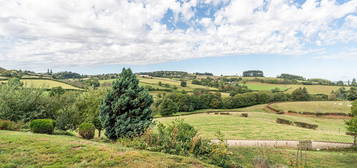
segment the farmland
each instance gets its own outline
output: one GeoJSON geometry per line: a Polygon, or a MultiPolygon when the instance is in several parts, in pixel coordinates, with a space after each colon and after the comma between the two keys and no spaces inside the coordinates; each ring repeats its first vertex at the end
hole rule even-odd
{"type": "Polygon", "coordinates": [[[73,90],[79,89],[79,88],[72,86],[68,84],[52,80],[40,79],[24,79],[20,81],[22,81],[26,87],[37,88],[45,88],[62,87],[64,89],[75,89],[73,90]]]}
{"type": "Polygon", "coordinates": [[[345,129],[344,120],[340,119],[328,119],[307,117],[282,115],[260,112],[248,112],[249,118],[240,117],[241,112],[231,112],[230,115],[219,115],[202,113],[200,114],[188,115],[176,117],[160,118],[156,120],[163,123],[167,123],[177,118],[184,119],[184,121],[192,125],[197,128],[202,136],[206,138],[212,139],[216,138],[215,134],[220,131],[224,134],[226,139],[250,139],[273,140],[296,140],[309,139],[319,141],[341,141],[352,142],[352,137],[345,135],[345,129]],[[290,120],[311,123],[320,126],[315,130],[301,128],[294,126],[289,126],[276,123],[276,118],[282,118],[290,120]]]}
{"type": "Polygon", "coordinates": [[[349,113],[350,111],[351,106],[351,102],[347,101],[315,101],[311,102],[287,102],[275,103],[271,105],[273,108],[285,111],[305,112],[309,112],[336,113],[349,113]]]}
{"type": "Polygon", "coordinates": [[[278,89],[285,91],[285,89],[287,93],[291,93],[296,89],[301,87],[305,87],[308,91],[309,93],[314,94],[324,94],[329,95],[332,91],[336,91],[341,86],[335,86],[317,85],[305,85],[287,84],[272,84],[268,83],[252,82],[247,82],[246,84],[248,87],[249,88],[253,90],[270,90],[276,88],[280,88],[278,89]]]}

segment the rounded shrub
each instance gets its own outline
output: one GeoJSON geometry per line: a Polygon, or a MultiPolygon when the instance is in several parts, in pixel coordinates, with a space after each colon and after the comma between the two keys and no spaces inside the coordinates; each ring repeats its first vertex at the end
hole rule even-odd
{"type": "Polygon", "coordinates": [[[31,131],[35,133],[39,133],[52,134],[54,130],[55,126],[55,121],[51,119],[36,119],[31,121],[30,126],[31,131]]]}
{"type": "Polygon", "coordinates": [[[79,133],[83,138],[88,139],[92,139],[94,137],[95,131],[95,126],[93,124],[89,123],[82,123],[79,127],[79,133]]]}

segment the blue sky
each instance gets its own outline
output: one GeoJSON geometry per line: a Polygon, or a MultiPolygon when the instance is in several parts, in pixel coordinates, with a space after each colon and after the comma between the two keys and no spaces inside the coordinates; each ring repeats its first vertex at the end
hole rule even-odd
{"type": "Polygon", "coordinates": [[[222,74],[227,75],[241,74],[243,70],[254,69],[263,70],[267,76],[275,76],[281,73],[291,73],[305,76],[311,78],[325,78],[333,80],[347,80],[357,77],[357,72],[355,66],[357,62],[357,0],[255,0],[143,0],[80,0],[76,1],[58,0],[49,1],[25,0],[12,1],[0,0],[0,67],[11,69],[27,69],[37,71],[46,71],[49,67],[55,71],[69,70],[87,74],[119,72],[122,67],[131,67],[135,72],[161,70],[179,70],[191,72],[212,72],[218,75],[222,74]]]}

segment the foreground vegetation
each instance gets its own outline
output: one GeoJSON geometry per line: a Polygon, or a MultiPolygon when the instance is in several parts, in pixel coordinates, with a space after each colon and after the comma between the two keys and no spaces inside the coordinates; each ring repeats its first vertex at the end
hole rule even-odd
{"type": "Polygon", "coordinates": [[[36,134],[26,132],[0,131],[0,168],[19,167],[17,168],[26,167],[116,167],[120,168],[135,167],[141,167],[145,168],[154,167],[160,167],[164,168],[169,167],[195,168],[208,167],[214,167],[191,158],[171,155],[155,152],[142,151],[124,147],[117,144],[104,143],[85,140],[80,139],[76,137],[36,134]]]}

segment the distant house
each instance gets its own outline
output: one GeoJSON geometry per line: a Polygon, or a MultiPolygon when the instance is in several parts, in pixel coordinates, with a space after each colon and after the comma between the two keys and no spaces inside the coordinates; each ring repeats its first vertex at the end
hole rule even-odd
{"type": "Polygon", "coordinates": [[[259,70],[250,70],[248,71],[244,71],[243,73],[243,77],[264,77],[263,71],[259,70]]]}

